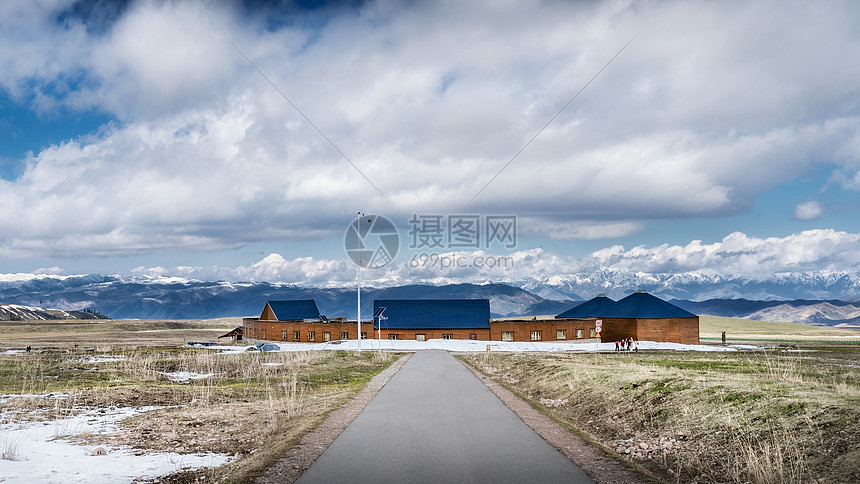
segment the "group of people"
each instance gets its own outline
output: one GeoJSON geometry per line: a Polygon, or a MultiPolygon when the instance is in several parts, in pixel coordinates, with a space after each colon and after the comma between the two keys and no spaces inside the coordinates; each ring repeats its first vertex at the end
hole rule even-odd
{"type": "Polygon", "coordinates": [[[615,351],[633,351],[638,352],[639,343],[631,337],[627,337],[629,338],[615,341],[615,351]]]}

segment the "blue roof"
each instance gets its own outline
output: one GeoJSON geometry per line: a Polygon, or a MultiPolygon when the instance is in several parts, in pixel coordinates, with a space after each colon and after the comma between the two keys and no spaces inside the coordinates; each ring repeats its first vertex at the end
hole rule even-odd
{"type": "Polygon", "coordinates": [[[643,291],[638,291],[620,300],[599,314],[595,314],[592,316],[611,318],[653,319],[682,317],[680,318],[694,318],[698,316],[648,293],[643,291]]]}
{"type": "Polygon", "coordinates": [[[267,301],[278,321],[286,321],[308,319],[317,319],[321,316],[314,299],[306,300],[293,300],[267,301]]]}
{"type": "Polygon", "coordinates": [[[456,329],[489,328],[490,312],[488,299],[428,299],[426,300],[374,300],[374,311],[381,307],[386,307],[382,328],[397,329],[456,329]]]}
{"type": "Polygon", "coordinates": [[[556,316],[558,318],[586,318],[590,316],[594,316],[608,309],[615,304],[615,301],[603,294],[601,294],[595,297],[561,313],[556,316]]]}

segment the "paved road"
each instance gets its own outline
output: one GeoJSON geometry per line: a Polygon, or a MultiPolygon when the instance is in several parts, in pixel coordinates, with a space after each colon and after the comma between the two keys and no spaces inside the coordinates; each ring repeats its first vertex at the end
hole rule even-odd
{"type": "Polygon", "coordinates": [[[302,483],[547,483],[561,482],[593,483],[585,473],[528,427],[493,394],[466,368],[444,350],[425,350],[415,354],[297,482],[302,483]]]}

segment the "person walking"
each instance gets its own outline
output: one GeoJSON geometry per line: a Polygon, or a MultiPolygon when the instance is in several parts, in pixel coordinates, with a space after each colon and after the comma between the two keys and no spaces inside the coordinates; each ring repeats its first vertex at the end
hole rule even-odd
{"type": "Polygon", "coordinates": [[[620,341],[616,340],[615,343],[615,350],[617,353],[620,349],[620,341]]]}
{"type": "Polygon", "coordinates": [[[633,342],[634,346],[634,352],[638,352],[639,345],[639,341],[638,340],[634,340],[633,342]]]}

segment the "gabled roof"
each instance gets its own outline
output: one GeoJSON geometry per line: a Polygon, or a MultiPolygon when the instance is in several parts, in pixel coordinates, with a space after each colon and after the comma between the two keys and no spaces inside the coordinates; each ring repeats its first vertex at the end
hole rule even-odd
{"type": "Polygon", "coordinates": [[[374,300],[374,312],[381,307],[386,307],[382,328],[395,329],[458,329],[489,328],[490,312],[488,299],[430,299],[426,300],[374,300]]]}
{"type": "Polygon", "coordinates": [[[224,338],[226,337],[243,336],[243,327],[239,326],[234,329],[223,335],[218,337],[218,339],[224,338]]]}
{"type": "Polygon", "coordinates": [[[642,290],[636,292],[620,300],[599,314],[592,316],[611,318],[652,319],[681,317],[682,318],[694,318],[698,316],[648,293],[642,290]]]}
{"type": "Polygon", "coordinates": [[[594,316],[608,309],[616,302],[604,294],[598,294],[597,296],[557,315],[556,318],[586,318],[590,316],[594,316]]]}
{"type": "Polygon", "coordinates": [[[308,319],[317,319],[321,316],[314,299],[307,300],[293,300],[267,301],[267,305],[271,308],[275,316],[278,321],[288,321],[308,319]]]}

